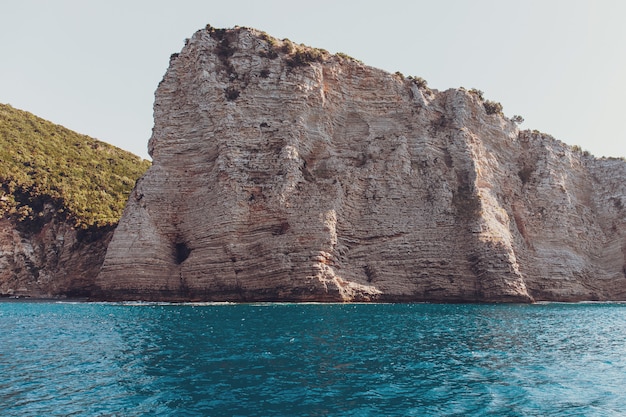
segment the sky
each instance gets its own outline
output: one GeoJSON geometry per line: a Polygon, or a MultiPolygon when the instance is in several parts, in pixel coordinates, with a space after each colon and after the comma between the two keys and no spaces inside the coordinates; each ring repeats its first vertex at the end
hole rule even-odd
{"type": "Polygon", "coordinates": [[[148,158],[147,145],[153,124],[152,111],[155,89],[166,71],[170,55],[181,50],[185,39],[208,24],[222,29],[237,26],[254,27],[280,39],[284,38],[335,53],[341,51],[374,67],[427,79],[429,87],[441,90],[462,87],[483,90],[485,98],[502,103],[506,116],[520,115],[526,120],[520,128],[541,130],[570,145],[577,145],[597,156],[626,157],[626,31],[626,2],[621,0],[382,0],[255,1],[233,0],[0,0],[0,102],[28,111],[53,122],[148,158]]]}

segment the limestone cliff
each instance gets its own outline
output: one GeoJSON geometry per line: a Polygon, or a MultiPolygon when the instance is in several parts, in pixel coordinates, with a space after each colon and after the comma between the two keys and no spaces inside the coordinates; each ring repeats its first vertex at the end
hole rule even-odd
{"type": "Polygon", "coordinates": [[[374,69],[348,57],[278,40],[253,29],[220,30],[208,27],[195,33],[180,54],[175,54],[157,91],[154,108],[155,124],[149,147],[154,163],[132,193],[97,280],[97,298],[161,300],[438,301],[626,300],[626,162],[618,159],[596,159],[539,132],[522,131],[475,92],[453,89],[441,92],[428,89],[423,81],[374,69]]]}

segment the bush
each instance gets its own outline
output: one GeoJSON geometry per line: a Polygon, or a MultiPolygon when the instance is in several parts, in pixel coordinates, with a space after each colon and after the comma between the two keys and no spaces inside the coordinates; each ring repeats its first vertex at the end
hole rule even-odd
{"type": "Polygon", "coordinates": [[[260,37],[262,39],[267,43],[270,48],[272,48],[276,47],[277,42],[275,41],[277,40],[265,32],[261,32],[260,37]]]}
{"type": "Polygon", "coordinates": [[[358,63],[363,64],[363,62],[346,54],[342,52],[339,52],[335,54],[342,59],[358,63]]]}
{"type": "Polygon", "coordinates": [[[471,94],[475,95],[479,100],[484,101],[484,95],[483,91],[473,88],[468,91],[471,94]]]}
{"type": "Polygon", "coordinates": [[[523,123],[524,122],[524,118],[522,116],[518,115],[514,115],[511,119],[514,123],[519,124],[523,123]]]}
{"type": "Polygon", "coordinates": [[[426,89],[427,87],[427,81],[421,77],[417,77],[409,76],[408,79],[414,83],[419,89],[426,89]]]}
{"type": "Polygon", "coordinates": [[[488,115],[498,114],[502,114],[503,106],[498,102],[491,101],[489,100],[485,100],[483,104],[485,110],[488,115]]]}
{"type": "Polygon", "coordinates": [[[468,92],[473,95],[477,97],[482,102],[486,112],[489,115],[497,114],[502,115],[503,106],[498,102],[491,101],[489,100],[485,100],[483,91],[473,88],[468,91],[468,92]]]}
{"type": "Polygon", "coordinates": [[[588,157],[591,156],[590,152],[581,148],[581,146],[577,145],[573,145],[571,148],[573,152],[580,154],[580,155],[588,157]]]}
{"type": "Polygon", "coordinates": [[[283,39],[281,49],[282,52],[286,54],[291,54],[294,52],[295,48],[292,42],[288,39],[283,39]]]}
{"type": "Polygon", "coordinates": [[[265,58],[274,59],[278,57],[278,47],[277,40],[266,33],[262,32],[259,36],[267,45],[267,50],[261,51],[260,56],[265,58]]]}
{"type": "Polygon", "coordinates": [[[324,62],[328,52],[324,50],[320,49],[312,48],[304,48],[300,49],[296,49],[294,53],[286,60],[287,64],[293,67],[304,66],[308,65],[315,62],[324,62]]]}

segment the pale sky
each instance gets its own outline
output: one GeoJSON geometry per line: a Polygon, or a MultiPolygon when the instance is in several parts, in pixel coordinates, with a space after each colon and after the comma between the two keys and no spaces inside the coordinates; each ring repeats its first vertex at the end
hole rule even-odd
{"type": "Polygon", "coordinates": [[[425,78],[431,88],[442,90],[460,87],[481,89],[487,99],[502,102],[506,116],[521,115],[526,119],[520,127],[543,131],[570,145],[577,145],[597,156],[626,156],[626,27],[626,0],[434,0],[430,1],[364,0],[251,1],[223,0],[101,0],[0,0],[0,101],[148,158],[147,142],[151,134],[154,91],[166,71],[170,55],[181,50],[185,39],[208,24],[226,29],[236,25],[258,28],[273,36],[336,52],[343,52],[374,67],[425,78]]]}

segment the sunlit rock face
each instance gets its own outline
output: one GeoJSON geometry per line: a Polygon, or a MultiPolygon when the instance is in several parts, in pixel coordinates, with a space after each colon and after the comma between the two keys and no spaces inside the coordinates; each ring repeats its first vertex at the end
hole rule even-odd
{"type": "Polygon", "coordinates": [[[218,30],[208,27],[195,33],[180,53],[172,56],[169,68],[157,90],[154,111],[155,124],[149,148],[154,164],[136,186],[110,244],[93,298],[112,299],[238,301],[432,301],[529,302],[535,300],[626,300],[626,161],[615,159],[594,159],[542,133],[517,130],[517,125],[497,112],[487,112],[484,100],[475,92],[453,89],[441,92],[428,89],[420,79],[407,78],[367,66],[344,55],[340,56],[275,39],[254,29],[218,30]]]}

